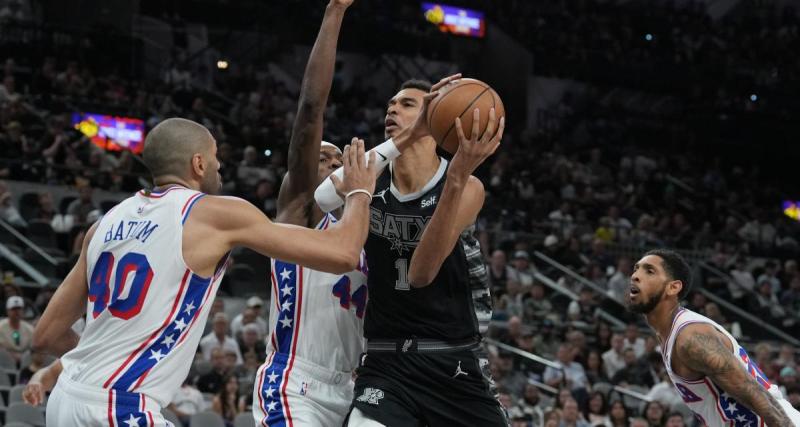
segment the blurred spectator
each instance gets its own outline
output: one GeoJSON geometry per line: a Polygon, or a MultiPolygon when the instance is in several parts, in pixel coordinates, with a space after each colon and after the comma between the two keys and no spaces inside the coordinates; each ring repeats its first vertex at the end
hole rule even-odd
{"type": "Polygon", "coordinates": [[[609,383],[610,381],[605,368],[603,365],[603,361],[597,350],[590,350],[586,359],[586,367],[585,369],[588,382],[592,385],[599,383],[609,383]]]}
{"type": "Polygon", "coordinates": [[[210,362],[213,370],[199,377],[196,383],[198,390],[204,393],[210,393],[214,394],[220,391],[223,386],[225,377],[229,372],[225,358],[225,351],[221,348],[217,347],[212,349],[210,362]]]}
{"type": "Polygon", "coordinates": [[[521,288],[520,292],[524,294],[528,292],[534,281],[535,268],[530,264],[530,257],[527,251],[521,250],[516,250],[512,259],[511,279],[517,282],[521,288]]]}
{"type": "Polygon", "coordinates": [[[608,281],[607,285],[608,289],[608,296],[617,301],[625,303],[627,297],[631,286],[630,283],[632,271],[632,265],[630,259],[626,257],[620,257],[617,261],[617,267],[614,273],[608,281]]]}
{"type": "Polygon", "coordinates": [[[255,354],[258,360],[264,360],[266,356],[265,351],[266,353],[264,341],[256,323],[251,323],[244,326],[241,337],[238,341],[239,348],[242,355],[251,352],[255,354]]]}
{"type": "Polygon", "coordinates": [[[664,425],[666,421],[666,412],[664,407],[661,403],[657,401],[648,402],[643,409],[642,414],[645,418],[649,425],[655,427],[659,427],[664,425]]]}
{"type": "Polygon", "coordinates": [[[631,415],[628,409],[621,400],[616,400],[611,403],[609,409],[609,413],[610,425],[613,427],[629,427],[629,422],[631,415]]]}
{"type": "Polygon", "coordinates": [[[20,228],[25,228],[27,224],[20,214],[20,213],[13,203],[13,196],[7,185],[4,181],[0,181],[0,218],[13,226],[20,228]]]}
{"type": "Polygon", "coordinates": [[[534,348],[536,348],[539,354],[549,359],[553,359],[554,358],[560,342],[554,331],[554,325],[551,319],[544,319],[542,322],[540,332],[534,339],[534,348]]]}
{"type": "Polygon", "coordinates": [[[77,186],[79,197],[67,206],[66,214],[73,216],[75,224],[85,224],[90,213],[99,209],[93,200],[93,189],[88,181],[82,179],[78,181],[77,186]]]}
{"type": "Polygon", "coordinates": [[[651,387],[653,386],[653,381],[646,367],[637,361],[634,350],[630,348],[626,348],[623,354],[624,356],[625,366],[616,373],[611,379],[611,383],[618,385],[635,385],[651,387]]]}
{"type": "Polygon", "coordinates": [[[594,294],[593,290],[587,287],[583,287],[580,291],[578,296],[578,300],[570,302],[567,312],[567,318],[569,321],[576,322],[583,326],[587,326],[593,323],[598,305],[594,298],[594,294]]]}
{"type": "Polygon", "coordinates": [[[645,340],[639,336],[639,329],[635,323],[629,323],[626,327],[623,348],[627,349],[629,348],[633,349],[637,358],[642,357],[645,352],[645,340]]]}
{"type": "Polygon", "coordinates": [[[238,167],[237,174],[238,179],[246,189],[253,189],[259,181],[264,180],[276,182],[277,178],[273,170],[265,166],[259,157],[258,152],[254,146],[247,146],[244,150],[244,155],[243,159],[238,167]]]}
{"type": "Polygon", "coordinates": [[[584,419],[592,426],[610,426],[611,422],[608,413],[608,409],[607,400],[605,394],[601,392],[593,392],[590,396],[584,414],[584,419]]]}
{"type": "Polygon", "coordinates": [[[784,366],[780,371],[780,376],[778,380],[780,387],[782,393],[786,396],[787,390],[795,388],[800,386],[797,376],[797,372],[795,368],[790,366],[784,366]]]}
{"type": "Polygon", "coordinates": [[[227,315],[223,313],[218,313],[214,315],[212,326],[212,332],[201,339],[200,346],[203,356],[207,360],[211,360],[211,354],[213,349],[218,348],[225,350],[229,350],[235,353],[236,357],[236,364],[243,362],[237,341],[228,335],[229,330],[228,326],[229,324],[227,315]]]}
{"type": "Polygon", "coordinates": [[[239,393],[239,382],[235,375],[229,375],[224,378],[224,386],[214,397],[212,403],[212,410],[222,416],[225,421],[227,426],[232,426],[234,420],[238,414],[244,412],[244,396],[239,393]]]}
{"type": "Polygon", "coordinates": [[[569,399],[564,402],[564,406],[560,422],[557,426],[561,427],[591,427],[591,425],[584,420],[579,410],[577,401],[574,399],[569,399]]]}
{"type": "Polygon", "coordinates": [[[500,351],[497,357],[493,361],[490,366],[492,377],[496,383],[500,385],[508,391],[513,396],[517,397],[522,395],[524,388],[528,381],[523,374],[513,369],[513,354],[505,351],[500,351]]]}
{"type": "Polygon", "coordinates": [[[666,420],[665,427],[685,427],[685,422],[682,414],[678,412],[673,412],[668,415],[666,420]]]}
{"type": "Polygon", "coordinates": [[[257,325],[260,336],[266,336],[268,329],[266,320],[261,316],[261,312],[263,305],[263,300],[257,296],[251,296],[246,303],[246,309],[241,313],[234,317],[231,323],[231,329],[233,336],[238,338],[244,325],[251,323],[255,323],[257,325]]]}
{"type": "Polygon", "coordinates": [[[777,267],[776,263],[772,261],[768,261],[764,267],[764,273],[758,277],[757,282],[760,285],[765,282],[769,283],[771,287],[771,292],[774,294],[781,292],[781,283],[777,276],[777,267]]]}
{"type": "Polygon", "coordinates": [[[549,315],[553,314],[553,307],[551,302],[546,298],[544,285],[538,281],[533,283],[526,298],[524,298],[523,317],[526,323],[531,324],[537,324],[541,322],[549,315]]]}
{"type": "Polygon", "coordinates": [[[47,367],[47,363],[46,359],[45,354],[37,352],[32,352],[28,366],[22,367],[19,373],[18,380],[18,384],[27,384],[33,375],[38,371],[43,368],[47,367]]]}
{"type": "Polygon", "coordinates": [[[545,370],[543,377],[544,382],[549,385],[557,388],[563,384],[570,390],[582,390],[586,388],[587,384],[587,378],[583,367],[574,361],[575,354],[573,346],[564,342],[559,347],[556,357],[559,368],[548,366],[545,370]]]}
{"type": "Polygon", "coordinates": [[[276,187],[275,181],[267,179],[261,179],[256,184],[250,196],[246,198],[252,204],[257,207],[268,216],[272,218],[275,217],[277,208],[276,187]]]}
{"type": "Polygon", "coordinates": [[[204,411],[207,407],[201,392],[190,383],[188,377],[183,382],[180,388],[176,392],[172,399],[171,403],[168,405],[168,409],[175,413],[182,423],[189,426],[189,421],[192,415],[204,411]]]}
{"type": "MultiPolygon", "coordinates": [[[[539,375],[543,373],[543,368],[540,363],[533,361],[526,357],[525,357],[516,354],[514,362],[514,369],[529,377],[532,375],[539,375]]],[[[536,350],[534,346],[534,337],[535,335],[532,329],[528,327],[524,327],[521,334],[520,338],[516,340],[515,346],[521,350],[531,353],[536,353],[536,350]]]]}
{"type": "Polygon", "coordinates": [[[639,417],[636,417],[630,420],[630,427],[650,427],[650,426],[647,420],[643,418],[639,417]]]}
{"type": "Polygon", "coordinates": [[[32,325],[22,319],[22,315],[25,305],[23,298],[19,296],[12,296],[7,299],[5,307],[6,307],[7,318],[0,320],[0,346],[8,352],[19,363],[21,357],[24,352],[30,350],[31,342],[34,329],[32,325]]]}
{"type": "Polygon", "coordinates": [[[733,336],[738,339],[742,339],[742,333],[741,328],[738,322],[729,322],[725,316],[722,313],[719,307],[714,302],[706,304],[704,312],[707,317],[720,325],[733,336]]]}
{"type": "Polygon", "coordinates": [[[506,292],[506,286],[509,276],[514,275],[511,271],[511,267],[507,265],[506,255],[504,251],[498,249],[493,252],[492,253],[488,269],[490,282],[492,287],[492,293],[497,299],[506,292]]]}
{"type": "Polygon", "coordinates": [[[665,369],[662,369],[660,373],[660,382],[654,385],[646,395],[651,400],[660,402],[665,407],[675,407],[673,406],[683,404],[683,400],[678,394],[665,369]]]}
{"type": "Polygon", "coordinates": [[[520,408],[521,412],[529,417],[533,425],[541,425],[544,420],[544,409],[550,406],[543,399],[539,390],[535,385],[529,383],[525,385],[523,396],[517,403],[517,407],[520,408]]]}

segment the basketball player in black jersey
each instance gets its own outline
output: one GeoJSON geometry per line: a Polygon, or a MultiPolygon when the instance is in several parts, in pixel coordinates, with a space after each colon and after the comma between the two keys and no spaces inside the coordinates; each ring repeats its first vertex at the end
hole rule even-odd
{"type": "MultiPolygon", "coordinates": [[[[470,174],[499,147],[504,127],[504,118],[496,118],[492,109],[486,132],[480,137],[477,118],[471,134],[473,139],[466,139],[458,121],[456,127],[460,141],[460,148],[450,162],[438,156],[434,139],[426,131],[379,175],[371,205],[370,232],[365,248],[367,254],[369,295],[364,328],[369,347],[358,370],[352,410],[347,426],[504,426],[508,424],[504,411],[496,398],[485,355],[481,349],[481,337],[491,317],[491,303],[488,280],[477,240],[472,236],[473,226],[484,200],[483,184],[470,174]]],[[[424,119],[430,83],[409,80],[388,103],[385,131],[387,138],[402,134],[406,127],[428,131],[424,119]]]]}

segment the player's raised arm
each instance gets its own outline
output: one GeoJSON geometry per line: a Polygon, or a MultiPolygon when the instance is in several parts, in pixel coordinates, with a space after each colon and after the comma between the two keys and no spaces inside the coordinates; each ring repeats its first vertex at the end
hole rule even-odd
{"type": "Polygon", "coordinates": [[[357,266],[369,226],[368,209],[375,183],[373,155],[368,165],[365,160],[364,141],[354,139],[353,145],[345,147],[344,158],[344,181],[337,184],[340,191],[348,195],[342,219],[332,227],[323,231],[288,225],[272,223],[263,213],[249,203],[239,199],[216,197],[206,197],[197,202],[192,213],[198,227],[205,227],[208,231],[208,238],[216,240],[227,250],[235,246],[245,246],[267,256],[302,265],[318,270],[339,274],[354,270],[357,266]]]}
{"type": "Polygon", "coordinates": [[[59,357],[77,345],[79,337],[70,327],[86,312],[86,303],[88,296],[87,263],[86,255],[88,245],[97,227],[97,222],[86,233],[78,261],[65,278],[52,297],[35,328],[32,343],[32,351],[37,352],[48,353],[59,357]]]}
{"type": "Polygon", "coordinates": [[[792,426],[793,424],[776,399],[748,373],[733,353],[730,342],[710,325],[701,323],[687,325],[676,339],[675,348],[676,355],[680,363],[708,377],[728,394],[751,409],[764,420],[767,426],[774,427],[792,426]]]}
{"type": "Polygon", "coordinates": [[[479,140],[479,111],[475,108],[471,139],[466,139],[459,119],[456,119],[456,129],[460,142],[459,148],[450,165],[442,194],[430,223],[426,227],[419,244],[412,257],[409,272],[409,282],[412,287],[423,287],[429,285],[437,275],[445,258],[451,253],[462,231],[474,223],[483,204],[485,195],[482,183],[470,174],[498,148],[504,130],[505,118],[500,118],[499,123],[492,108],[486,130],[479,140]]]}
{"type": "Polygon", "coordinates": [[[288,153],[288,171],[281,186],[277,202],[278,210],[278,221],[299,225],[306,225],[308,221],[306,213],[307,203],[311,200],[318,181],[318,169],[323,127],[323,116],[331,87],[334,71],[337,43],[342,22],[346,10],[354,0],[331,0],[326,9],[319,33],[311,52],[302,81],[297,113],[294,121],[288,153]]]}

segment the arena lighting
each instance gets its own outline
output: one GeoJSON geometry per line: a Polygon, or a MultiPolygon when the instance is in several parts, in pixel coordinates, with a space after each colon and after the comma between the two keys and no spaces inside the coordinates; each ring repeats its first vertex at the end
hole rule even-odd
{"type": "Polygon", "coordinates": [[[105,150],[112,151],[119,151],[128,150],[139,155],[143,149],[145,133],[144,121],[137,118],[115,116],[84,112],[74,112],[72,116],[71,124],[78,131],[90,139],[93,144],[105,150]]]}
{"type": "Polygon", "coordinates": [[[654,36],[652,34],[648,33],[643,37],[648,41],[652,41],[654,38],[654,36]]]}
{"type": "Polygon", "coordinates": [[[217,63],[217,68],[221,70],[224,70],[228,68],[229,64],[226,60],[218,60],[217,63]]]}
{"type": "Polygon", "coordinates": [[[270,157],[272,155],[272,151],[270,149],[266,149],[264,152],[264,154],[266,157],[270,157]]]}
{"type": "Polygon", "coordinates": [[[749,97],[752,102],[756,102],[758,100],[758,96],[755,94],[751,94],[750,97],[749,97]]]}
{"type": "Polygon", "coordinates": [[[792,201],[787,200],[783,202],[783,213],[788,217],[796,221],[800,221],[800,202],[792,201]]]}

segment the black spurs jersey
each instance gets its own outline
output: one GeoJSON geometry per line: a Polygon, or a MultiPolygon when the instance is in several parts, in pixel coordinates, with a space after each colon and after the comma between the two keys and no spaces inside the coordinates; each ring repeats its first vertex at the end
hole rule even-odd
{"type": "Polygon", "coordinates": [[[463,340],[484,333],[491,317],[491,300],[487,275],[477,239],[473,235],[473,226],[462,233],[453,250],[445,259],[438,273],[430,285],[417,289],[411,288],[408,281],[408,272],[412,256],[427,224],[430,222],[444,187],[448,162],[441,158],[440,166],[433,178],[418,193],[401,195],[393,185],[391,164],[378,178],[370,210],[370,231],[365,247],[367,256],[369,301],[367,305],[364,332],[367,339],[404,339],[412,337],[445,340],[463,340]]]}

